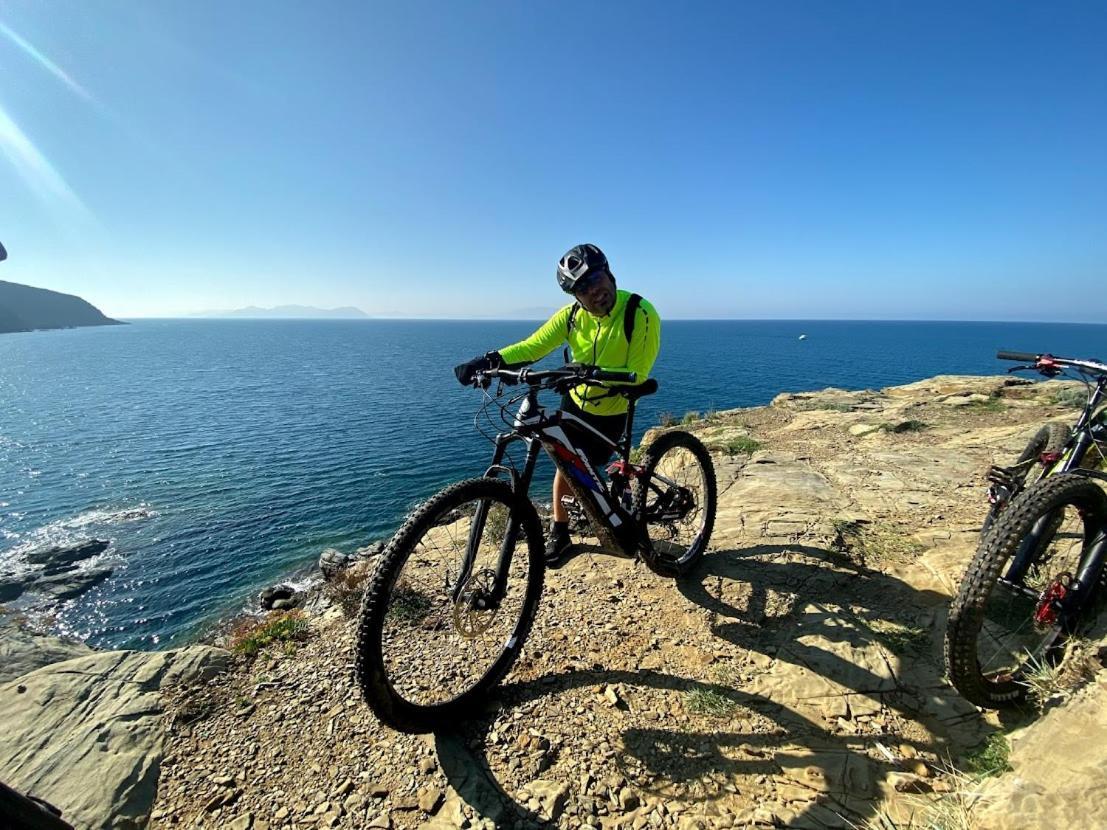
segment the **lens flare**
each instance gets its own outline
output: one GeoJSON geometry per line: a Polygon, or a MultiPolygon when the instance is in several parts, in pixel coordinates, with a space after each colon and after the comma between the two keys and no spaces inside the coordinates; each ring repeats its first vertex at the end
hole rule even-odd
{"type": "Polygon", "coordinates": [[[5,24],[0,21],[0,33],[6,37],[41,66],[57,78],[76,94],[89,103],[96,104],[95,100],[89,92],[72,78],[62,69],[21,36],[5,24]]]}

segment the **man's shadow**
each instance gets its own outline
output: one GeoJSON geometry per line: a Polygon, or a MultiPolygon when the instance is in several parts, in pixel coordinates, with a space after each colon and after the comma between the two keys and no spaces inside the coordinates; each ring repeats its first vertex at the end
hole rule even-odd
{"type": "MultiPolygon", "coordinates": [[[[710,683],[650,670],[581,671],[571,670],[503,686],[499,694],[506,709],[574,688],[619,684],[626,688],[652,688],[683,696],[705,692],[727,701],[735,709],[772,722],[772,728],[728,728],[734,721],[722,722],[718,731],[706,732],[639,726],[622,730],[623,755],[615,759],[615,767],[641,792],[669,798],[672,787],[681,788],[680,801],[711,801],[719,794],[701,786],[702,796],[691,795],[692,784],[720,776],[781,776],[792,770],[798,788],[809,790],[810,800],[797,806],[792,820],[804,826],[861,827],[872,811],[868,799],[873,793],[873,781],[898,768],[894,762],[862,755],[845,740],[829,737],[821,726],[789,708],[721,683],[710,683]],[[877,772],[860,780],[850,778],[855,756],[877,772]],[[810,748],[811,752],[790,753],[781,749],[783,744],[810,748]]],[[[556,822],[516,801],[497,780],[488,758],[488,737],[495,718],[487,716],[469,722],[457,731],[439,731],[434,739],[440,765],[454,791],[482,818],[493,822],[496,827],[556,827],[556,822]]],[[[936,749],[927,742],[908,741],[918,752],[936,749]]]]}

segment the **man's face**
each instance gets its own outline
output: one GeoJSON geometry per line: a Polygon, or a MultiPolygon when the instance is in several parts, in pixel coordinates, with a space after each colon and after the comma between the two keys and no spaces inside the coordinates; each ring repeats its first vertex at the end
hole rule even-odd
{"type": "Polygon", "coordinates": [[[614,306],[616,294],[614,281],[608,272],[591,279],[586,279],[581,287],[573,293],[577,300],[586,311],[597,316],[606,316],[614,306]]]}

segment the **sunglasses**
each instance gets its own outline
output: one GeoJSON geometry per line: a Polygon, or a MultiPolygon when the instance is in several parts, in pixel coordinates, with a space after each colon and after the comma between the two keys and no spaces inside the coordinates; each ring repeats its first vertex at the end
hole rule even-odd
{"type": "Polygon", "coordinates": [[[574,294],[586,293],[596,286],[602,279],[608,275],[606,271],[599,270],[591,272],[578,280],[574,285],[573,290],[574,294]]]}

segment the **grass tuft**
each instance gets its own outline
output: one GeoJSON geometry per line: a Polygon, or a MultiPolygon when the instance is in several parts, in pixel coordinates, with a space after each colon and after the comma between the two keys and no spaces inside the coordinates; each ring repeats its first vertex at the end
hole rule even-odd
{"type": "Polygon", "coordinates": [[[891,525],[882,523],[869,523],[863,520],[849,519],[837,519],[833,524],[836,536],[832,543],[833,547],[866,567],[878,566],[883,563],[911,561],[925,549],[924,545],[891,525]]]}
{"type": "Polygon", "coordinates": [[[1006,736],[1000,732],[994,732],[985,741],[965,756],[963,766],[965,771],[979,779],[999,775],[1012,769],[1009,763],[1010,748],[1006,736]]]}
{"type": "Polygon", "coordinates": [[[240,624],[231,632],[230,647],[233,652],[248,657],[254,657],[268,644],[280,642],[289,644],[307,639],[309,632],[308,622],[303,612],[298,610],[272,612],[263,619],[247,621],[240,624]]]}
{"type": "Polygon", "coordinates": [[[1077,409],[1083,408],[1088,399],[1087,393],[1083,390],[1078,388],[1066,388],[1054,392],[1051,397],[1051,402],[1056,405],[1077,409]]]}
{"type": "Polygon", "coordinates": [[[727,456],[743,455],[751,455],[762,447],[762,443],[751,437],[747,436],[739,436],[725,440],[714,447],[727,456]]]}
{"type": "Polygon", "coordinates": [[[1007,407],[998,397],[990,397],[984,401],[972,401],[967,406],[972,410],[978,412],[991,412],[996,413],[1006,411],[1007,407]]]}
{"type": "Polygon", "coordinates": [[[1097,646],[1086,638],[1073,637],[1066,643],[1063,656],[1056,665],[1030,657],[1028,661],[1031,668],[1020,680],[1027,688],[1029,697],[1039,712],[1044,711],[1050,704],[1067,700],[1079,688],[1093,678],[1102,665],[1099,660],[1097,646]]]}
{"type": "Polygon", "coordinates": [[[821,410],[841,412],[851,412],[854,408],[852,404],[841,402],[812,400],[814,401],[802,401],[794,407],[798,411],[814,411],[821,410]]]}
{"type": "Polygon", "coordinates": [[[869,629],[875,634],[877,639],[886,646],[894,653],[901,656],[919,656],[929,652],[931,644],[931,635],[929,630],[921,627],[907,625],[889,620],[875,619],[866,622],[869,629]]]}
{"type": "Polygon", "coordinates": [[[688,692],[686,706],[689,711],[696,714],[702,714],[717,718],[729,718],[737,708],[737,704],[727,696],[713,689],[696,688],[688,692]]]}
{"type": "Polygon", "coordinates": [[[658,422],[660,426],[666,428],[674,426],[677,424],[677,418],[670,412],[664,411],[658,414],[658,422]]]}
{"type": "Polygon", "coordinates": [[[347,618],[351,618],[357,614],[363,597],[365,584],[371,571],[358,562],[351,566],[343,569],[325,584],[323,593],[336,603],[347,618]]]}
{"type": "Polygon", "coordinates": [[[687,411],[684,415],[680,423],[683,425],[689,425],[700,421],[702,418],[700,413],[696,411],[687,411]]]}
{"type": "Polygon", "coordinates": [[[397,584],[391,595],[386,617],[390,619],[414,625],[424,619],[428,614],[433,606],[432,600],[415,589],[403,584],[397,584]]]}

